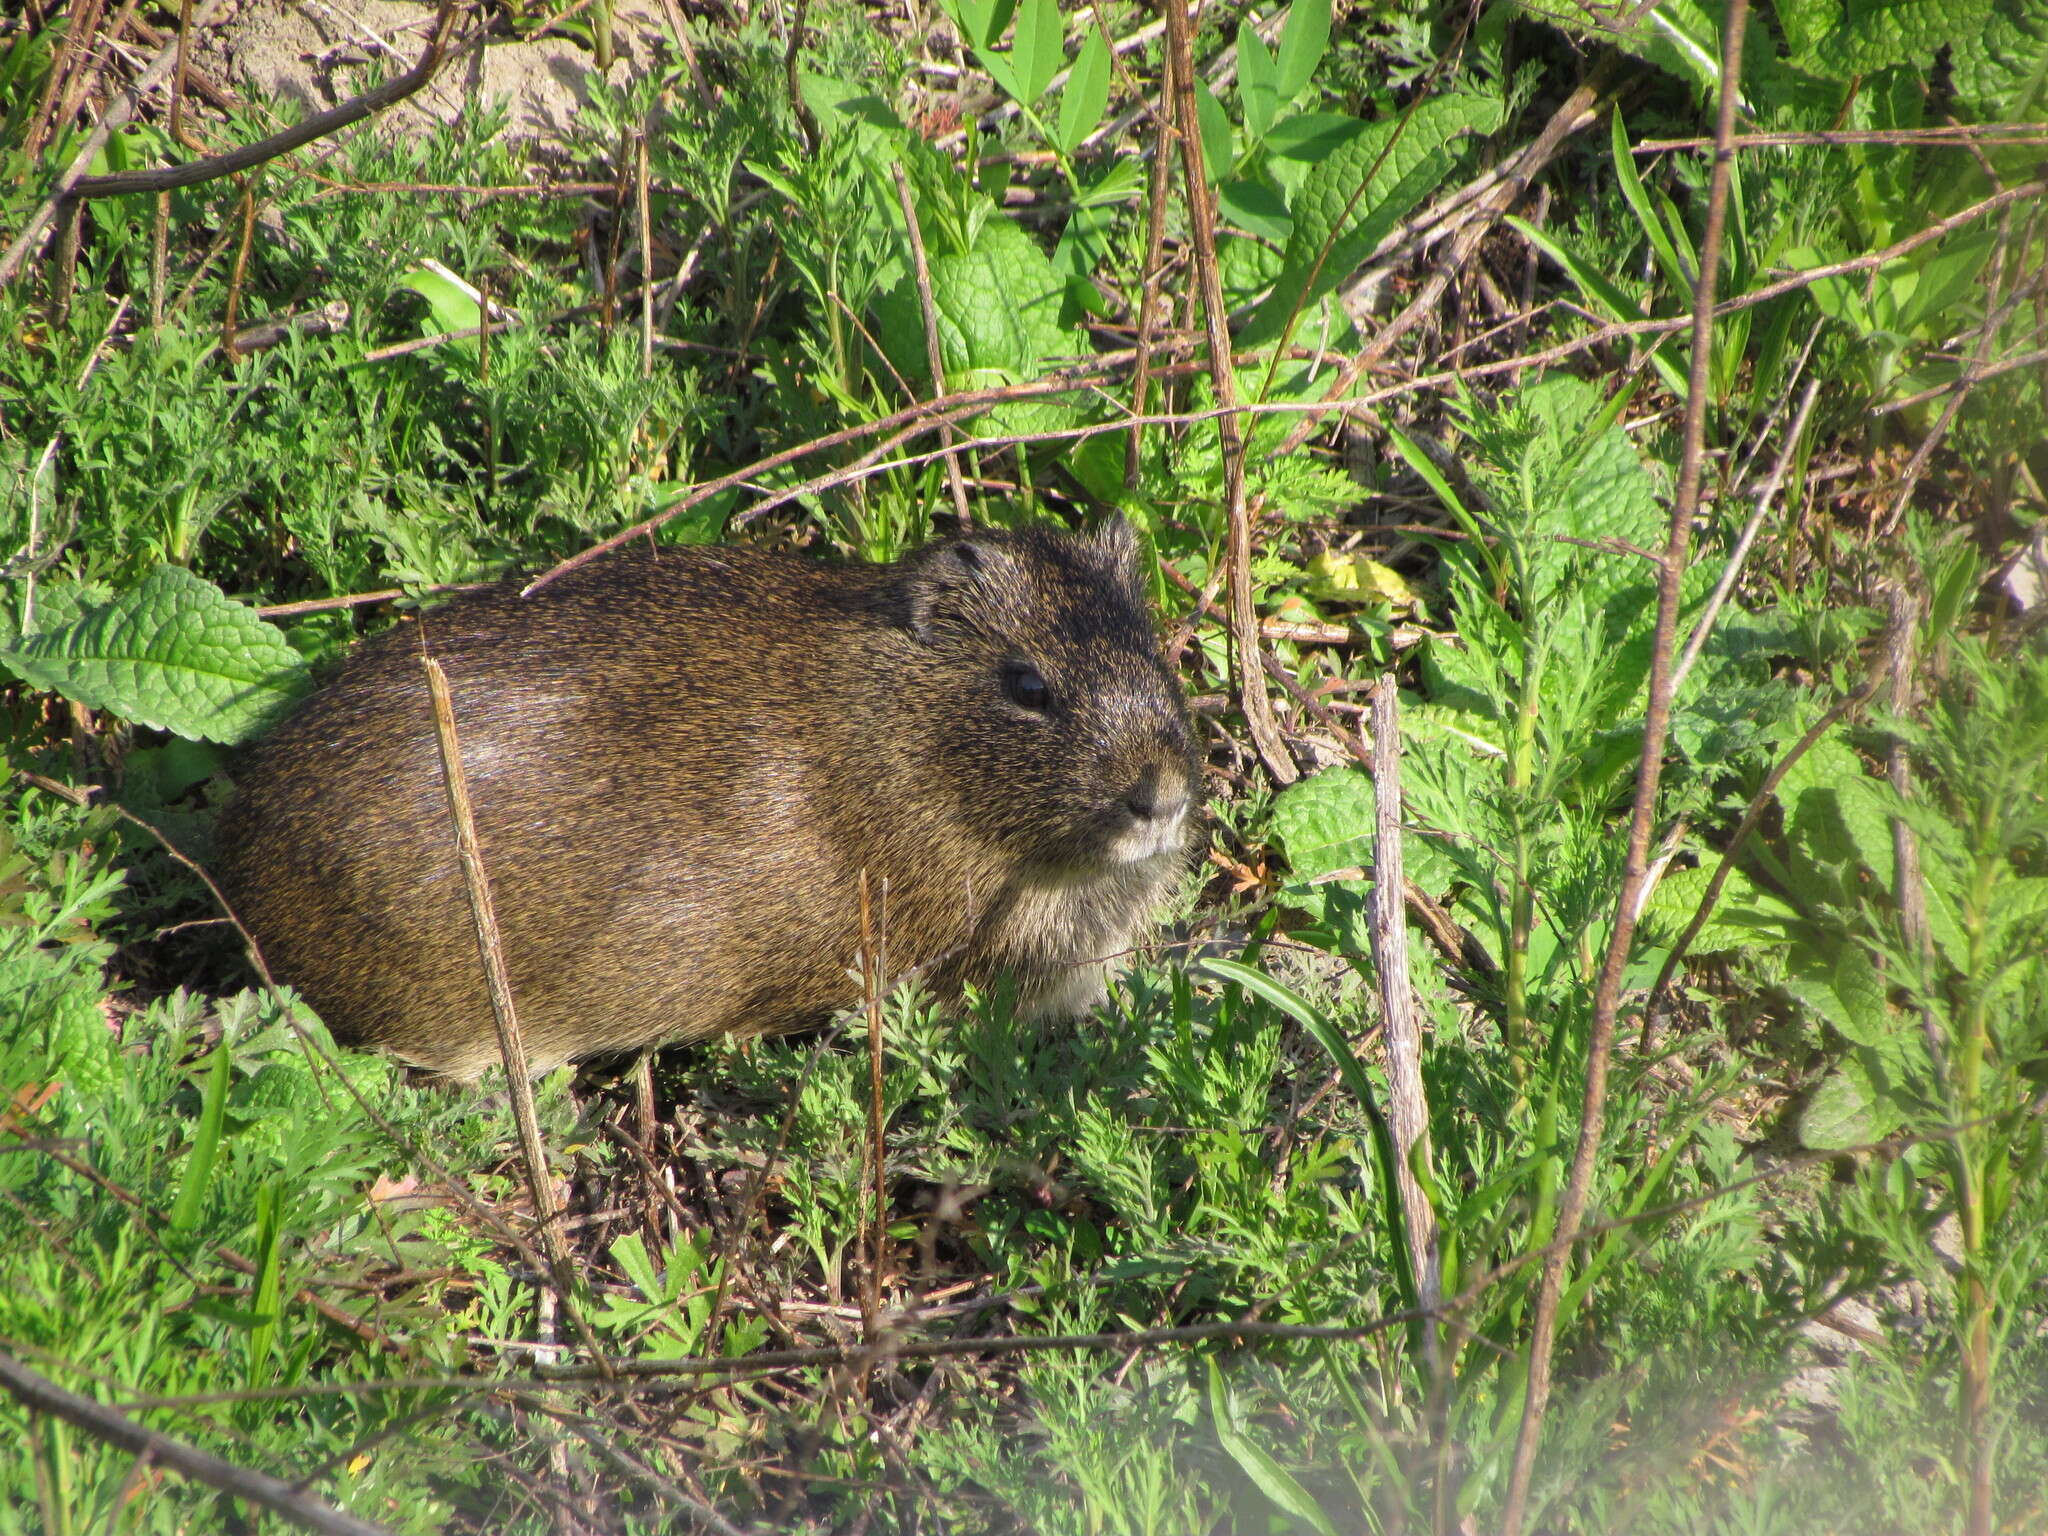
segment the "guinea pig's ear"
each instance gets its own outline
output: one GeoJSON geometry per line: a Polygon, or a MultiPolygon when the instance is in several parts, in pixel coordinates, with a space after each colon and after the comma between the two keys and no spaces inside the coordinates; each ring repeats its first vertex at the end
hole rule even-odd
{"type": "Polygon", "coordinates": [[[957,612],[960,598],[988,576],[999,552],[968,537],[943,540],[924,549],[913,565],[907,590],[909,628],[919,641],[929,643],[948,618],[957,612]]]}
{"type": "Polygon", "coordinates": [[[1093,542],[1121,567],[1128,570],[1135,570],[1140,552],[1137,534],[1123,513],[1115,511],[1097,527],[1091,536],[1093,542]]]}

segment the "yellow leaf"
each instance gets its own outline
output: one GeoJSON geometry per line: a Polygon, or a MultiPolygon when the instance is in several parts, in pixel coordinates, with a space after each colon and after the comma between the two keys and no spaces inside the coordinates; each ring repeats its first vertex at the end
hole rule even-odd
{"type": "Polygon", "coordinates": [[[1319,592],[1351,601],[1383,604],[1392,609],[1410,609],[1417,603],[1413,590],[1399,573],[1380,563],[1360,555],[1335,553],[1326,551],[1309,561],[1306,568],[1319,592]]]}

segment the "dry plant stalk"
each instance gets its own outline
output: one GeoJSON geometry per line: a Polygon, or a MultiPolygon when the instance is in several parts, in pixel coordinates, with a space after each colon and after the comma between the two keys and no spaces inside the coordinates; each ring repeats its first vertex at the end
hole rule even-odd
{"type": "Polygon", "coordinates": [[[863,868],[860,878],[861,966],[871,1082],[870,1125],[870,1151],[873,1216],[870,1234],[870,1260],[864,1321],[870,1344],[879,1342],[887,1255],[887,1206],[882,1044],[883,1028],[883,991],[886,969],[887,880],[880,881],[878,897],[879,914],[871,910],[869,875],[863,868]]]}
{"type": "Polygon", "coordinates": [[[1557,1215],[1555,1250],[1545,1259],[1532,1327],[1526,1394],[1500,1527],[1501,1536],[1521,1536],[1549,1391],[1556,1332],[1566,1270],[1584,1217],[1604,1128],[1607,1081],[1624,974],[1649,869],[1649,852],[1675,680],[1676,629],[1693,520],[1699,505],[1718,273],[1734,157],[1732,147],[1749,0],[1731,0],[1724,22],[1716,128],[1716,145],[1692,307],[1691,350],[1680,469],[1666,548],[1660,562],[1657,614],[1640,759],[1623,874],[1613,924],[1594,993],[1578,1139],[1557,1215]]]}
{"type": "Polygon", "coordinates": [[[1417,1161],[1427,1167],[1431,1157],[1428,1101],[1420,1064],[1421,1034],[1409,972],[1406,924],[1407,897],[1402,840],[1401,754],[1395,679],[1388,673],[1379,679],[1372,696],[1372,763],[1376,808],[1370,939],[1383,1022],[1389,1084],[1389,1118],[1396,1156],[1395,1177],[1401,1195],[1406,1235],[1415,1272],[1419,1308],[1432,1319],[1424,1325],[1425,1362],[1433,1375],[1438,1368],[1438,1331],[1434,1316],[1441,1300],[1441,1268],[1436,1215],[1412,1168],[1417,1161]]]}
{"type": "MultiPolygon", "coordinates": [[[[1145,415],[1151,375],[1152,352],[1161,302],[1166,205],[1170,179],[1170,147],[1173,137],[1171,105],[1175,101],[1173,52],[1167,49],[1162,56],[1161,101],[1156,111],[1157,125],[1148,185],[1146,250],[1141,278],[1131,414],[1141,418],[1145,415]]],[[[1143,452],[1142,429],[1133,424],[1126,444],[1125,489],[1135,492],[1139,482],[1143,452]]]]}
{"type": "Polygon", "coordinates": [[[62,1420],[98,1440],[130,1452],[139,1458],[250,1504],[277,1513],[299,1527],[326,1536],[393,1536],[389,1528],[358,1518],[309,1493],[297,1484],[224,1460],[187,1443],[169,1437],[96,1400],[65,1390],[6,1354],[0,1352],[0,1385],[34,1415],[43,1414],[62,1420]]]}
{"type": "MultiPolygon", "coordinates": [[[[908,232],[928,363],[934,397],[945,394],[943,354],[928,258],[906,173],[900,161],[892,164],[899,204],[908,232]]],[[[940,427],[945,450],[944,461],[958,526],[964,533],[973,525],[957,448],[958,430],[950,421],[940,427]]]]}
{"type": "Polygon", "coordinates": [[[1187,0],[1168,0],[1165,7],[1175,110],[1189,213],[1190,239],[1207,329],[1210,371],[1220,411],[1217,420],[1221,445],[1228,530],[1227,557],[1234,684],[1252,741],[1271,778],[1284,787],[1300,775],[1281,737],[1265,684],[1253,591],[1250,513],[1246,498],[1244,448],[1225,303],[1215,249],[1214,212],[1202,152],[1187,0]]]}
{"type": "Polygon", "coordinates": [[[652,243],[649,187],[650,173],[647,135],[644,129],[636,135],[636,203],[641,269],[641,375],[643,379],[651,377],[653,369],[654,339],[652,243]]]}
{"type": "Polygon", "coordinates": [[[420,659],[427,679],[459,863],[477,935],[478,948],[507,1079],[507,1085],[540,1242],[564,1306],[594,1359],[602,1366],[605,1358],[576,1301],[575,1286],[535,1110],[530,1072],[468,790],[447,677],[438,660],[424,653],[420,659]]]}

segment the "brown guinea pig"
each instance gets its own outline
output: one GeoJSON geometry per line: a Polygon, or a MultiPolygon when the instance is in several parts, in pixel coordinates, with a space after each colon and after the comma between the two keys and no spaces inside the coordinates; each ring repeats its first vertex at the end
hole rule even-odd
{"type": "Polygon", "coordinates": [[[423,644],[445,667],[523,1037],[533,1068],[669,1042],[801,1028],[858,1001],[860,876],[870,879],[892,979],[916,971],[942,999],[1009,974],[1026,1015],[1076,1014],[1100,998],[1105,973],[1189,865],[1200,770],[1179,685],[1164,663],[1140,593],[1132,532],[1119,518],[1097,533],[981,531],[932,543],[893,565],[843,565],[743,548],[671,547],[620,554],[569,573],[527,598],[511,583],[457,598],[365,644],[243,764],[217,833],[220,880],[280,980],[297,987],[338,1036],[466,1081],[500,1059],[459,867],[420,655],[423,644]]]}

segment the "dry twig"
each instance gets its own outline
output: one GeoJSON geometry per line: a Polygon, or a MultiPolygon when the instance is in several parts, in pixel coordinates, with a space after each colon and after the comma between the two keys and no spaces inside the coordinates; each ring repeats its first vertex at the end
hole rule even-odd
{"type": "Polygon", "coordinates": [[[1292,782],[1300,775],[1280,736],[1261,668],[1252,566],[1251,509],[1247,506],[1243,439],[1237,412],[1238,398],[1214,235],[1214,213],[1203,157],[1195,93],[1190,24],[1185,0],[1166,0],[1167,42],[1173,58],[1174,105],[1189,215],[1191,243],[1208,336],[1211,377],[1221,411],[1218,417],[1228,530],[1227,557],[1234,684],[1252,743],[1271,777],[1281,786],[1292,782]]]}
{"type": "Polygon", "coordinates": [[[1612,928],[1594,992],[1578,1138],[1556,1219],[1556,1242],[1544,1265],[1532,1325],[1526,1395],[1499,1528],[1503,1536],[1520,1536],[1551,1382],[1551,1369],[1566,1267],[1584,1217],[1605,1122],[1606,1087],[1624,973],[1649,872],[1649,852],[1673,691],[1675,643],[1684,572],[1701,486],[1717,281],[1735,152],[1727,142],[1733,137],[1748,0],[1731,0],[1724,23],[1714,162],[1694,293],[1689,378],[1678,484],[1658,584],[1658,603],[1641,752],[1624,867],[1612,928]]]}

